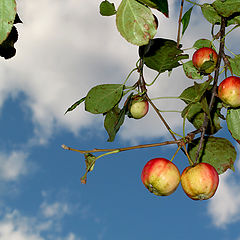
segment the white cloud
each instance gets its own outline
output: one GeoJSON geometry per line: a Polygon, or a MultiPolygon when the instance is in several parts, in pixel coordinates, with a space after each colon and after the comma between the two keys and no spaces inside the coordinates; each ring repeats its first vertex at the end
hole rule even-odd
{"type": "Polygon", "coordinates": [[[80,240],[83,238],[76,237],[76,235],[72,233],[68,233],[70,234],[66,236],[67,237],[55,239],[58,240],[80,240]]]}
{"type": "Polygon", "coordinates": [[[0,177],[2,180],[9,181],[16,181],[21,176],[27,174],[27,165],[26,161],[28,156],[25,152],[21,151],[13,151],[9,153],[4,153],[0,152],[0,177]]]}
{"type": "Polygon", "coordinates": [[[47,218],[61,218],[66,214],[70,214],[70,208],[69,204],[65,203],[55,202],[51,204],[49,204],[45,202],[43,202],[40,207],[42,212],[43,216],[47,218]]]}
{"type": "MultiPolygon", "coordinates": [[[[220,175],[220,181],[218,189],[214,197],[210,201],[208,205],[208,213],[210,214],[213,223],[216,227],[225,228],[227,225],[240,220],[240,195],[239,174],[240,170],[238,167],[234,173],[229,170],[225,174],[220,175]]],[[[238,159],[235,166],[239,166],[240,159],[238,159]]]]}
{"type": "MultiPolygon", "coordinates": [[[[83,106],[64,116],[65,110],[78,99],[85,96],[89,89],[97,84],[108,83],[122,83],[138,59],[138,49],[124,40],[117,31],[115,23],[115,16],[109,17],[100,16],[98,7],[101,1],[87,1],[83,6],[81,1],[75,0],[64,1],[54,0],[50,1],[46,0],[36,1],[23,0],[18,2],[18,12],[24,23],[17,25],[19,33],[19,39],[17,43],[17,55],[12,60],[3,61],[1,72],[2,80],[0,84],[0,107],[9,94],[15,94],[19,91],[23,92],[27,97],[25,105],[31,109],[35,130],[35,135],[30,144],[44,144],[53,133],[62,127],[67,129],[75,134],[79,134],[81,130],[90,126],[98,129],[103,129],[102,117],[92,115],[84,111],[83,106]]],[[[156,137],[168,134],[166,130],[152,110],[147,118],[137,121],[127,120],[120,133],[123,139],[136,140],[140,137],[156,137]]],[[[194,83],[185,77],[181,68],[174,70],[170,78],[166,74],[162,74],[157,83],[148,90],[151,97],[164,96],[178,96],[185,87],[194,83]]],[[[199,21],[199,14],[192,14],[190,26],[183,38],[184,48],[190,48],[198,38],[210,38],[210,24],[205,21],[199,21]],[[205,30],[207,25],[209,29],[209,33],[205,30]]],[[[153,10],[159,18],[159,28],[158,37],[176,39],[177,31],[178,12],[176,10],[176,1],[170,1],[170,18],[166,18],[163,14],[153,10]]],[[[181,110],[184,104],[179,100],[159,100],[156,105],[161,109],[181,110]]],[[[166,113],[164,115],[172,128],[175,129],[182,126],[182,120],[179,113],[166,113]]],[[[151,82],[156,73],[146,73],[146,82],[151,82]]],[[[115,4],[117,8],[121,0],[116,0],[115,4]]],[[[194,11],[201,13],[195,7],[194,11]]]]}
{"type": "Polygon", "coordinates": [[[58,229],[56,229],[55,222],[53,225],[53,219],[47,221],[36,216],[32,217],[23,216],[20,212],[16,210],[12,210],[7,212],[1,216],[0,225],[0,239],[3,240],[81,240],[84,239],[71,232],[66,234],[66,236],[58,229]],[[45,236],[44,233],[48,233],[45,236]]]}
{"type": "Polygon", "coordinates": [[[34,225],[32,224],[30,219],[21,216],[18,211],[14,211],[10,213],[9,213],[4,216],[3,220],[0,221],[0,239],[3,240],[44,240],[39,234],[39,232],[34,231],[34,225]]]}

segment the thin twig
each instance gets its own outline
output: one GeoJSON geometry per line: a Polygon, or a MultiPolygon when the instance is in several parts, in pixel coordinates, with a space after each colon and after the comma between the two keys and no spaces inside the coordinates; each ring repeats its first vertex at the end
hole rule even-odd
{"type": "Polygon", "coordinates": [[[184,0],[181,0],[181,4],[179,17],[178,24],[178,28],[177,43],[177,48],[179,48],[180,42],[181,28],[181,23],[183,11],[184,0]]]}
{"type": "Polygon", "coordinates": [[[155,143],[149,144],[139,145],[128,147],[121,148],[109,149],[95,149],[97,148],[90,150],[81,150],[75,149],[71,147],[69,147],[63,144],[61,147],[66,150],[69,150],[81,153],[82,154],[90,153],[103,152],[112,152],[116,151],[120,152],[124,151],[137,149],[144,148],[155,147],[167,145],[174,144],[178,144],[183,140],[177,140],[175,141],[167,141],[159,143],[155,143]]]}

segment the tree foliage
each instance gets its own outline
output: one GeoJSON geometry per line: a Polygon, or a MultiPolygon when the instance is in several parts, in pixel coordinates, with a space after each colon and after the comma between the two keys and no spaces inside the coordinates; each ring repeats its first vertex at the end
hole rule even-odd
{"type": "MultiPolygon", "coordinates": [[[[233,144],[226,139],[213,136],[222,129],[224,120],[234,140],[240,144],[240,107],[233,107],[226,104],[218,97],[217,92],[220,75],[240,77],[240,53],[233,53],[226,45],[227,39],[240,25],[240,0],[217,0],[202,4],[188,0],[186,8],[183,0],[179,9],[179,21],[175,23],[178,27],[176,39],[155,38],[158,28],[158,18],[153,14],[152,9],[157,10],[167,18],[170,16],[167,0],[122,0],[117,8],[114,3],[104,0],[99,7],[99,11],[102,16],[116,17],[116,27],[123,38],[130,44],[138,46],[139,58],[136,63],[136,67],[130,73],[124,82],[117,84],[108,84],[100,83],[89,90],[84,97],[80,95],[80,99],[67,109],[66,113],[73,111],[80,104],[85,104],[85,110],[93,114],[104,114],[104,126],[109,136],[107,141],[113,142],[124,121],[125,117],[131,117],[129,110],[134,95],[139,95],[153,107],[160,120],[164,124],[172,139],[158,144],[149,144],[124,148],[110,149],[77,150],[63,145],[64,149],[77,151],[85,155],[86,172],[81,181],[86,184],[87,173],[92,171],[96,160],[105,155],[138,148],[152,147],[172,144],[176,144],[185,154],[189,164],[194,166],[200,162],[210,163],[220,175],[228,169],[234,169],[234,162],[236,158],[236,151],[233,144]],[[176,68],[182,68],[190,85],[181,93],[177,100],[182,101],[187,105],[180,111],[183,122],[182,134],[174,133],[156,105],[148,96],[148,85],[154,85],[159,75],[167,71],[171,73],[176,68]],[[203,65],[200,71],[195,65],[188,53],[188,50],[184,50],[181,41],[182,36],[190,30],[191,17],[196,8],[200,8],[202,15],[198,18],[206,19],[208,23],[206,31],[211,32],[211,39],[196,39],[191,45],[194,50],[209,48],[217,50],[217,59],[214,71],[209,74],[204,71],[215,64],[211,56],[203,65]],[[144,67],[157,72],[157,77],[153,79],[151,84],[146,84],[143,72],[144,67]],[[135,71],[140,75],[133,86],[127,84],[130,74],[135,71]],[[184,132],[186,121],[193,125],[195,130],[188,133],[184,132]],[[96,157],[91,153],[106,152],[96,157]],[[225,116],[221,113],[223,109],[227,109],[225,116]],[[193,82],[196,78],[199,82],[193,82]]],[[[0,0],[0,55],[6,59],[14,56],[16,51],[13,44],[19,39],[15,24],[22,23],[17,13],[15,0],[0,0]]]]}

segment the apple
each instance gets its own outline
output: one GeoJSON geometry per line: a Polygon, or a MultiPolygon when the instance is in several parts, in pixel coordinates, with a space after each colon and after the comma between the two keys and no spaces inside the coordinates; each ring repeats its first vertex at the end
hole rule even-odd
{"type": "Polygon", "coordinates": [[[207,75],[213,72],[215,68],[217,61],[218,56],[216,52],[216,51],[211,48],[207,47],[203,47],[194,52],[192,59],[193,65],[201,72],[199,73],[207,74],[207,75]]]}
{"type": "Polygon", "coordinates": [[[218,89],[218,97],[225,103],[231,106],[232,107],[239,107],[240,105],[240,79],[239,77],[231,76],[222,81],[219,86],[218,89]]]}
{"type": "Polygon", "coordinates": [[[211,165],[207,163],[202,162],[195,165],[186,167],[184,170],[181,175],[181,184],[184,191],[187,195],[189,197],[194,200],[206,200],[212,197],[215,193],[217,189],[219,182],[219,177],[217,172],[215,168],[211,165]]]}
{"type": "Polygon", "coordinates": [[[180,182],[180,180],[181,176],[179,171],[175,164],[168,160],[164,158],[155,158],[147,162],[142,171],[141,178],[144,185],[150,192],[156,194],[154,195],[163,196],[167,196],[173,193],[177,188],[180,182]]]}
{"type": "Polygon", "coordinates": [[[133,117],[135,119],[140,119],[144,117],[147,113],[149,108],[149,104],[147,100],[144,99],[144,97],[138,95],[134,95],[132,98],[132,100],[129,107],[129,111],[132,118],[133,117]]]}

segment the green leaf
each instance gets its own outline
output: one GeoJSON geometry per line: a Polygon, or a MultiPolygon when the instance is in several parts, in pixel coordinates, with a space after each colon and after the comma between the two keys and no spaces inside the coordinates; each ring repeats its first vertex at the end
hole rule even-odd
{"type": "Polygon", "coordinates": [[[183,69],[185,73],[185,74],[188,78],[195,79],[202,79],[203,77],[199,72],[194,66],[192,62],[192,60],[189,61],[185,63],[183,63],[183,69]]]}
{"type": "Polygon", "coordinates": [[[139,2],[140,2],[147,5],[148,6],[152,8],[154,8],[158,10],[163,13],[167,18],[169,13],[168,10],[168,1],[166,0],[139,0],[139,2]]]}
{"type": "Polygon", "coordinates": [[[120,84],[104,84],[102,85],[98,85],[92,88],[88,93],[85,100],[85,110],[94,114],[106,113],[110,110],[119,102],[121,98],[123,93],[123,89],[124,85],[120,84]]]}
{"type": "Polygon", "coordinates": [[[194,86],[189,87],[185,89],[184,90],[179,97],[182,100],[186,103],[188,104],[190,103],[194,103],[199,102],[201,98],[206,91],[206,90],[210,90],[212,86],[210,86],[211,81],[208,80],[201,84],[196,84],[198,83],[194,82],[194,86]]]}
{"type": "Polygon", "coordinates": [[[214,8],[213,7],[212,5],[206,3],[202,5],[201,4],[201,8],[203,15],[207,21],[208,21],[212,24],[220,24],[221,22],[221,18],[214,8]]]}
{"type": "Polygon", "coordinates": [[[13,26],[15,17],[16,15],[16,4],[15,0],[0,0],[0,44],[5,40],[6,40],[13,26]]]}
{"type": "Polygon", "coordinates": [[[15,26],[13,26],[10,33],[5,41],[2,42],[2,44],[0,44],[0,56],[5,58],[6,59],[12,58],[16,53],[16,49],[15,49],[14,45],[18,38],[18,34],[17,30],[15,26]]]}
{"type": "Polygon", "coordinates": [[[100,14],[103,16],[111,16],[115,14],[116,14],[116,10],[114,4],[115,3],[110,3],[109,1],[105,0],[106,1],[102,1],[99,7],[100,9],[100,14]]]}
{"type": "Polygon", "coordinates": [[[116,18],[116,22],[118,30],[123,37],[129,42],[135,45],[141,46],[142,45],[148,44],[149,40],[155,36],[156,32],[156,26],[154,17],[150,9],[144,5],[140,3],[135,0],[122,0],[122,1],[118,8],[116,18]]]}
{"type": "Polygon", "coordinates": [[[228,18],[227,25],[228,26],[233,24],[236,25],[240,25],[240,16],[239,15],[235,16],[233,14],[233,16],[228,18]]]}
{"type": "Polygon", "coordinates": [[[115,106],[114,108],[107,112],[104,122],[104,126],[109,136],[108,140],[106,140],[110,142],[114,141],[116,135],[124,121],[125,115],[126,110],[125,107],[121,110],[118,106],[115,106]]]}
{"type": "Polygon", "coordinates": [[[139,56],[143,59],[146,66],[159,72],[171,71],[172,69],[177,67],[181,65],[180,64],[179,61],[183,59],[187,59],[188,55],[187,54],[183,54],[182,55],[183,51],[177,47],[177,43],[175,41],[167,39],[157,38],[152,40],[151,40],[148,45],[142,46],[139,49],[139,56]]]}
{"type": "MultiPolygon", "coordinates": [[[[212,24],[216,25],[220,25],[221,21],[221,17],[211,4],[204,3],[201,7],[202,12],[207,21],[208,21],[212,24]]],[[[240,22],[240,16],[237,14],[233,14],[233,15],[227,18],[227,26],[229,26],[233,24],[235,25],[238,24],[239,26],[240,22]]]]}
{"type": "Polygon", "coordinates": [[[215,10],[216,10],[218,14],[224,17],[229,17],[235,14],[239,13],[240,5],[240,0],[216,0],[210,5],[212,5],[215,10]]]}
{"type": "Polygon", "coordinates": [[[193,7],[191,7],[183,16],[181,20],[181,21],[183,25],[182,34],[183,36],[189,24],[192,11],[193,7]]]}
{"type": "Polygon", "coordinates": [[[205,47],[207,47],[214,48],[214,47],[211,41],[207,39],[200,39],[196,41],[193,46],[195,49],[199,49],[205,47]]]}
{"type": "Polygon", "coordinates": [[[83,102],[85,101],[86,97],[83,97],[83,98],[79,100],[72,105],[66,110],[65,114],[70,111],[72,111],[79,105],[83,102]]]}
{"type": "Polygon", "coordinates": [[[240,110],[239,108],[233,109],[231,108],[227,110],[226,120],[228,128],[233,138],[240,144],[240,123],[239,125],[240,119],[240,110]]]}
{"type": "Polygon", "coordinates": [[[238,55],[233,58],[228,57],[228,59],[230,63],[232,70],[233,74],[238,75],[236,76],[240,76],[240,55],[238,55]]]}
{"type": "MultiPolygon", "coordinates": [[[[201,128],[204,122],[204,112],[200,103],[198,102],[196,103],[191,103],[186,106],[182,112],[182,116],[183,118],[187,118],[190,123],[197,129],[201,128]]],[[[214,111],[214,113],[213,120],[211,116],[211,120],[208,124],[206,131],[206,133],[211,135],[214,134],[222,128],[220,124],[220,120],[218,115],[216,111],[214,111]]]]}
{"type": "MultiPolygon", "coordinates": [[[[231,142],[224,138],[209,136],[211,137],[206,137],[204,138],[203,147],[199,155],[199,162],[205,162],[211,164],[217,170],[218,174],[224,173],[227,169],[231,168],[230,169],[234,170],[234,166],[233,166],[236,159],[237,154],[235,149],[231,142]]],[[[198,138],[189,143],[188,146],[188,152],[190,156],[190,158],[194,161],[196,157],[196,153],[199,146],[200,140],[200,138],[198,138]]]]}

